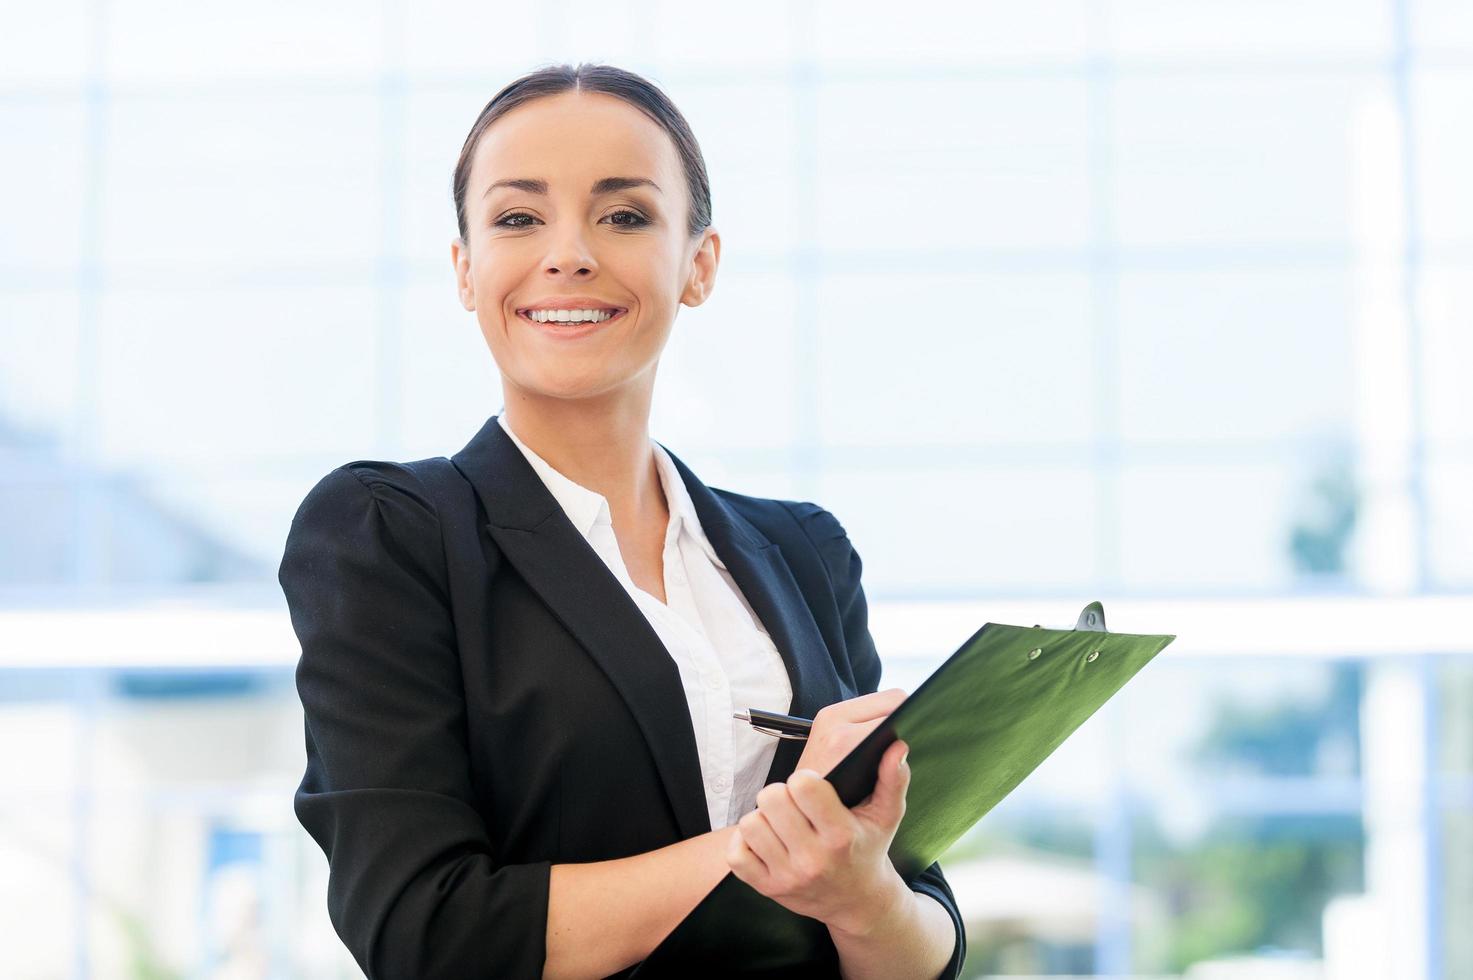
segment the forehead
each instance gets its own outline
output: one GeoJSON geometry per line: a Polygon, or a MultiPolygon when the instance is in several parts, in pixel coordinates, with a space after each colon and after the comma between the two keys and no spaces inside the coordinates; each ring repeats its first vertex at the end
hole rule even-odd
{"type": "Polygon", "coordinates": [[[594,181],[609,175],[650,177],[670,196],[679,170],[674,144],[662,127],[642,111],[619,98],[599,93],[570,92],[541,98],[512,110],[492,123],[481,136],[473,163],[469,190],[477,200],[491,182],[509,178],[538,178],[548,180],[552,194],[569,193],[586,194],[594,181]]]}

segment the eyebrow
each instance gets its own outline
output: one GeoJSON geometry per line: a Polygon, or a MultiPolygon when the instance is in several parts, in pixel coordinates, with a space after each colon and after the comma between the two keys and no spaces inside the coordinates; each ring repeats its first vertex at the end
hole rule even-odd
{"type": "MultiPolygon", "coordinates": [[[[632,188],[644,186],[652,187],[658,192],[663,192],[653,180],[641,177],[605,177],[595,182],[590,191],[591,196],[598,196],[632,188]]],[[[542,179],[528,178],[512,178],[493,182],[483,194],[483,198],[489,196],[491,192],[500,187],[507,187],[545,196],[548,192],[548,182],[542,179]]]]}

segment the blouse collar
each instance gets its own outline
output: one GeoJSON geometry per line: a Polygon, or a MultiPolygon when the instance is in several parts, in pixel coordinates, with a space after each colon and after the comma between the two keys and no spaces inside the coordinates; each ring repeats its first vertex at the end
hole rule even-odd
{"type": "MultiPolygon", "coordinates": [[[[601,524],[612,526],[611,513],[605,496],[575,482],[556,469],[522,442],[506,421],[504,415],[497,415],[500,425],[529,462],[579,533],[586,539],[590,538],[594,527],[601,524]]],[[[665,449],[657,441],[651,440],[658,474],[672,522],[678,522],[673,535],[678,536],[682,527],[687,530],[712,562],[720,568],[726,568],[703,531],[689,492],[665,449]]]]}

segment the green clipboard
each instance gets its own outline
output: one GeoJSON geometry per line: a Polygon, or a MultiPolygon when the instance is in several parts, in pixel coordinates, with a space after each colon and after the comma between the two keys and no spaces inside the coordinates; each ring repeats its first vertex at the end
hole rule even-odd
{"type": "MultiPolygon", "coordinates": [[[[846,807],[859,804],[873,791],[883,751],[897,738],[907,741],[912,772],[905,813],[888,853],[900,876],[910,883],[1020,783],[1070,735],[1176,637],[1107,633],[1102,603],[1086,605],[1072,631],[985,623],[827,775],[846,807]]],[[[716,963],[724,973],[767,977],[800,976],[821,964],[838,962],[824,923],[792,912],[729,873],[630,975],[639,978],[708,975],[716,963]]]]}

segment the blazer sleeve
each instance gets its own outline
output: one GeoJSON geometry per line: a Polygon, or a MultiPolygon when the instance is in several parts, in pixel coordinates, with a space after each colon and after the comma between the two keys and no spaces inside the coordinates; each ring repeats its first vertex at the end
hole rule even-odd
{"type": "Polygon", "coordinates": [[[509,865],[498,862],[474,800],[467,750],[466,707],[448,598],[448,578],[438,517],[417,477],[398,464],[360,461],[336,468],[311,488],[292,521],[278,575],[302,650],[295,676],[305,718],[307,769],[294,798],[295,814],[329,859],[328,910],[335,929],[370,980],[407,978],[540,977],[543,969],[551,861],[509,865]]]}
{"type": "MultiPolygon", "coordinates": [[[[839,521],[828,511],[815,504],[805,502],[797,505],[794,513],[805,532],[823,557],[832,579],[847,652],[859,694],[875,693],[881,674],[881,662],[867,624],[867,604],[861,584],[862,561],[839,521]]],[[[950,960],[940,976],[944,980],[959,978],[966,952],[965,926],[958,906],[938,862],[934,862],[910,882],[911,889],[928,895],[940,903],[951,915],[956,932],[956,943],[950,960]]]]}

